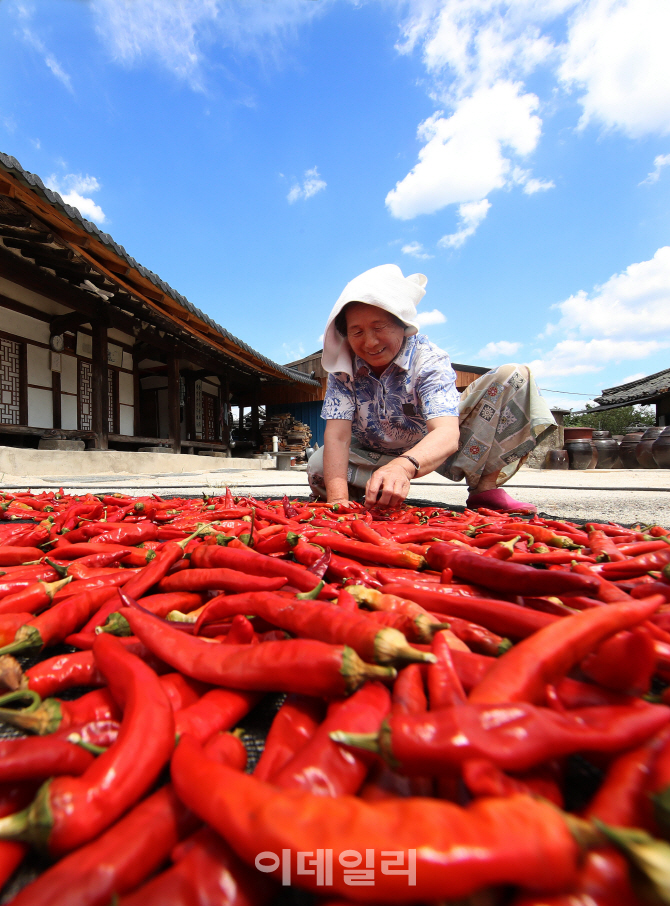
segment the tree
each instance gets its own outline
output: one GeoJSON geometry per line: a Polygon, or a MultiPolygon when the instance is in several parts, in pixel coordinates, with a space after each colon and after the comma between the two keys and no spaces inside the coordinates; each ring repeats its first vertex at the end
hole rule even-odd
{"type": "Polygon", "coordinates": [[[608,430],[613,435],[620,435],[625,433],[625,428],[629,426],[650,426],[655,424],[655,415],[653,406],[627,406],[615,409],[606,410],[601,412],[597,407],[587,405],[587,409],[594,411],[579,415],[565,415],[564,422],[564,427],[591,427],[597,430],[608,430]]]}

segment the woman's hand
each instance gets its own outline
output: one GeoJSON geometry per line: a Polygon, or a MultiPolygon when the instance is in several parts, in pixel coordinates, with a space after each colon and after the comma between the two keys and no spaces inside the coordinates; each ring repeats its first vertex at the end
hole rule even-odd
{"type": "Polygon", "coordinates": [[[388,507],[396,507],[402,504],[408,495],[410,488],[410,473],[413,478],[415,468],[409,460],[399,457],[374,471],[366,486],[365,507],[377,506],[388,507]]]}
{"type": "Polygon", "coordinates": [[[323,458],[324,478],[328,503],[349,503],[349,490],[347,480],[348,461],[351,438],[351,420],[330,420],[326,421],[323,458]]]}

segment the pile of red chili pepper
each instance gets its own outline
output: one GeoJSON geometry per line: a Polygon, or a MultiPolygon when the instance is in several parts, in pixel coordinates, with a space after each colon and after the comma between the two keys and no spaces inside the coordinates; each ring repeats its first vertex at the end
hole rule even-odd
{"type": "Polygon", "coordinates": [[[670,902],[670,724],[670,532],[662,527],[573,522],[424,506],[390,510],[226,496],[176,499],[111,495],[72,496],[60,493],[0,495],[0,719],[16,735],[0,739],[0,886],[20,888],[21,864],[31,847],[46,857],[48,867],[10,900],[17,906],[215,906],[258,906],[276,901],[286,885],[305,889],[323,906],[360,902],[537,906],[619,906],[670,902]],[[249,773],[242,729],[249,714],[272,713],[261,757],[249,773]],[[576,763],[595,777],[584,801],[576,803],[570,785],[576,763]]]}

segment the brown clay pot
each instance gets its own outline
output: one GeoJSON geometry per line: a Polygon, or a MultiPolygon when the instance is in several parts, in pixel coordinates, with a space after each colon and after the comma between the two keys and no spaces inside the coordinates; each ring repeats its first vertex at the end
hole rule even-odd
{"type": "Polygon", "coordinates": [[[619,443],[611,437],[599,437],[592,441],[598,452],[598,459],[596,469],[606,469],[613,468],[619,457],[619,443]]]}
{"type": "Polygon", "coordinates": [[[670,469],[670,426],[665,428],[654,442],[652,448],[652,454],[658,468],[663,468],[670,469]]]}
{"type": "Polygon", "coordinates": [[[593,428],[580,426],[576,427],[564,427],[564,442],[566,443],[576,440],[591,439],[593,434],[593,428]]]}
{"type": "Polygon", "coordinates": [[[555,470],[566,470],[570,468],[569,456],[567,450],[550,449],[547,453],[544,466],[545,468],[555,470]]]}
{"type": "Polygon", "coordinates": [[[630,469],[635,469],[639,468],[635,452],[637,445],[640,441],[642,436],[642,432],[626,433],[620,444],[619,453],[622,463],[623,468],[630,469]]]}
{"type": "Polygon", "coordinates": [[[611,435],[609,431],[605,430],[593,430],[592,437],[593,440],[606,438],[610,438],[611,435]]]}
{"type": "Polygon", "coordinates": [[[567,451],[569,459],[569,468],[573,470],[584,470],[592,467],[591,463],[594,457],[594,452],[591,443],[588,439],[582,439],[580,440],[568,441],[565,445],[565,450],[567,451]]]}
{"type": "Polygon", "coordinates": [[[652,448],[655,441],[663,431],[663,427],[649,427],[644,433],[636,448],[636,457],[640,467],[650,469],[656,469],[657,465],[652,453],[652,448]]]}

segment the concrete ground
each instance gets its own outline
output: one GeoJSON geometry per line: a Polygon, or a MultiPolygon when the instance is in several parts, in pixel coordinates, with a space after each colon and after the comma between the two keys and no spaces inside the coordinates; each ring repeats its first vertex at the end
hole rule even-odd
{"type": "MultiPolygon", "coordinates": [[[[105,457],[111,454],[95,454],[96,474],[72,474],[73,469],[58,471],[59,458],[51,458],[51,469],[41,468],[24,475],[0,472],[0,490],[57,488],[61,486],[74,493],[118,491],[134,495],[156,493],[162,496],[190,496],[216,492],[230,486],[234,493],[265,497],[307,497],[309,490],[304,466],[281,472],[271,467],[271,462],[255,460],[208,459],[214,469],[202,468],[202,457],[187,457],[189,471],[181,471],[186,465],[184,458],[157,454],[161,461],[159,467],[152,454],[124,455],[123,470],[104,468],[105,457]],[[171,466],[171,471],[162,471],[166,462],[171,466]],[[147,455],[155,471],[148,469],[147,455]]],[[[534,503],[540,512],[564,518],[590,519],[596,521],[612,521],[628,524],[639,522],[670,525],[670,470],[607,470],[561,471],[537,470],[523,467],[506,486],[517,499],[534,503]]],[[[409,503],[431,503],[444,506],[463,506],[468,495],[464,483],[455,484],[433,473],[413,482],[409,503]]],[[[85,472],[92,471],[92,461],[85,472]]]]}

